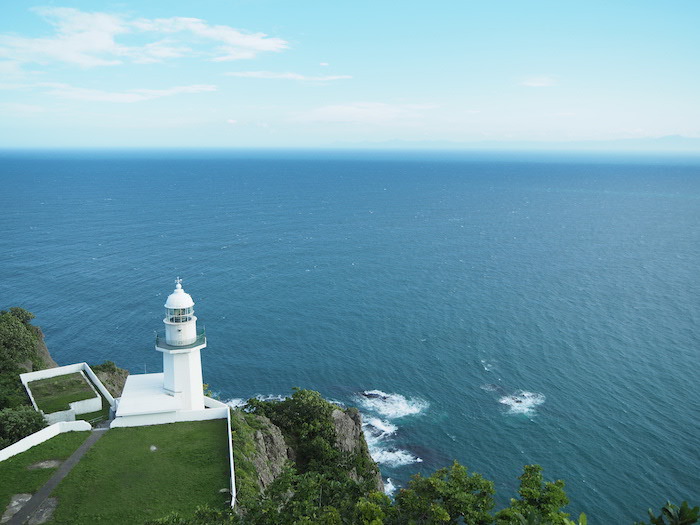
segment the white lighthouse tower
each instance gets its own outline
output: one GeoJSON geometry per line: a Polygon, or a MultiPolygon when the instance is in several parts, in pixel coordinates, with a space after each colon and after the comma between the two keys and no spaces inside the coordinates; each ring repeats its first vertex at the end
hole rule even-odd
{"type": "Polygon", "coordinates": [[[165,317],[163,321],[165,325],[165,335],[156,337],[155,349],[163,354],[163,387],[166,393],[178,400],[180,410],[204,410],[204,399],[200,350],[206,347],[206,338],[204,330],[197,331],[197,318],[194,314],[194,303],[190,295],[182,289],[181,279],[177,278],[175,290],[169,296],[165,304],[165,317]]]}

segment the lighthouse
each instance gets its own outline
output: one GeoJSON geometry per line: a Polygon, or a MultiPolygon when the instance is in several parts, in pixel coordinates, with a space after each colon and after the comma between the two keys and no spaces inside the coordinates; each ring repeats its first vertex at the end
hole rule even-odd
{"type": "Polygon", "coordinates": [[[197,330],[197,318],[194,314],[194,302],[191,296],[185,292],[182,286],[182,280],[178,277],[174,291],[168,297],[165,304],[165,316],[163,320],[165,327],[164,335],[157,335],[155,349],[163,354],[163,388],[166,394],[178,400],[180,410],[204,410],[204,399],[200,350],[206,347],[206,341],[205,330],[197,330]]]}

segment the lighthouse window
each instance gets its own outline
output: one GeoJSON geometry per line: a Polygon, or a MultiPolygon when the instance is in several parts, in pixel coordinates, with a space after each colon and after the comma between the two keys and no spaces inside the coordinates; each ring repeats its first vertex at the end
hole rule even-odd
{"type": "Polygon", "coordinates": [[[192,319],[193,307],[189,307],[187,308],[170,308],[166,309],[166,316],[170,322],[177,323],[182,323],[190,321],[192,319]]]}

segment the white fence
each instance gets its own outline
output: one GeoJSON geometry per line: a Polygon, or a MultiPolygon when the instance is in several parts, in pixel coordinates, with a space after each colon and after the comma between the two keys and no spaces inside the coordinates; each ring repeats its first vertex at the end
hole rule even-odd
{"type": "Polygon", "coordinates": [[[0,450],[0,462],[25,451],[34,446],[50,439],[61,433],[73,431],[90,431],[92,427],[90,424],[84,421],[73,421],[69,422],[62,422],[56,423],[24,438],[21,440],[5,448],[0,450]]]}

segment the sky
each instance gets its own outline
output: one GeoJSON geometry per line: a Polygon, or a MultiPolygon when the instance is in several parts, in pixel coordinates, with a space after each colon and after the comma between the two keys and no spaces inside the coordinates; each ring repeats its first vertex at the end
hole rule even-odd
{"type": "Polygon", "coordinates": [[[279,147],[302,148],[374,145],[399,141],[466,145],[484,143],[599,141],[657,138],[672,135],[700,138],[700,1],[590,0],[586,2],[509,0],[358,1],[264,0],[33,1],[13,0],[0,5],[0,148],[151,147],[279,147]]]}

